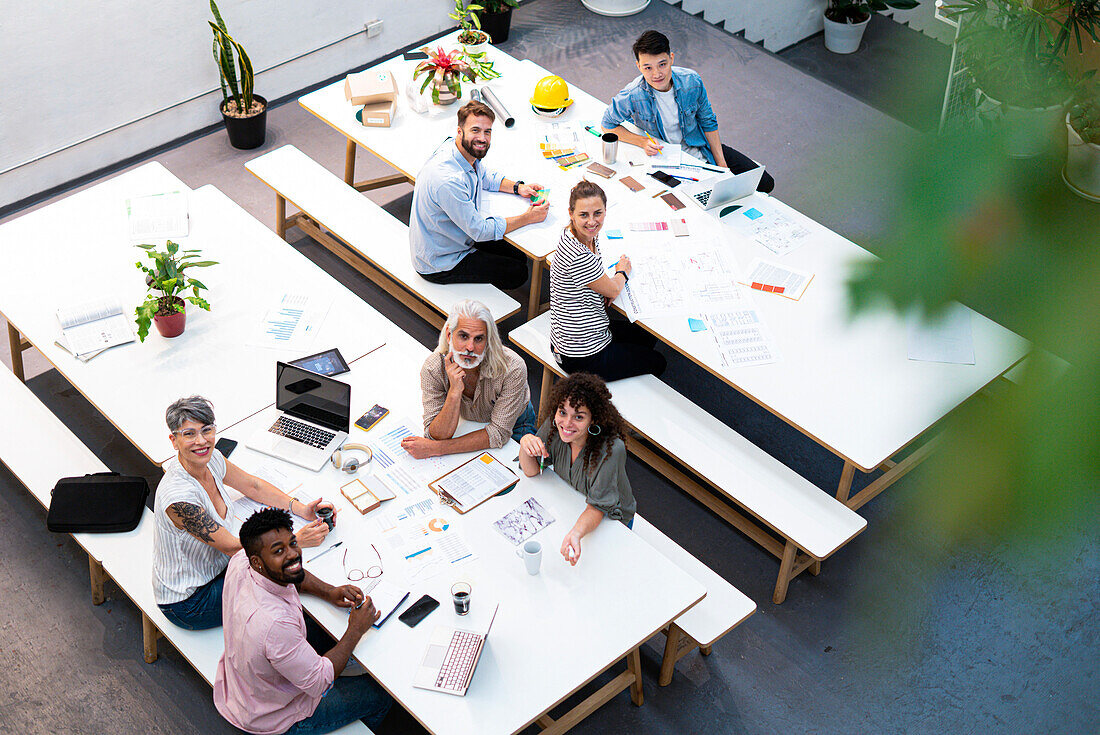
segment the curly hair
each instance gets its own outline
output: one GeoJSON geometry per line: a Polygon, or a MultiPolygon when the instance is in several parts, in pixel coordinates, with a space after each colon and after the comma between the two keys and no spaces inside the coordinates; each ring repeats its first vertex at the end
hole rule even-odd
{"type": "Polygon", "coordinates": [[[578,372],[570,375],[557,382],[552,388],[544,405],[540,407],[542,414],[539,421],[540,425],[549,417],[553,417],[559,408],[568,403],[575,409],[585,406],[591,414],[592,424],[600,429],[598,434],[589,434],[581,454],[585,473],[591,473],[599,461],[610,454],[611,446],[616,438],[626,440],[626,423],[612,402],[610,392],[602,379],[590,373],[578,372]]]}
{"type": "Polygon", "coordinates": [[[260,554],[262,536],[269,531],[282,529],[293,532],[293,524],[290,514],[283,509],[268,507],[254,513],[242,524],[238,537],[240,542],[248,557],[260,554]]]}

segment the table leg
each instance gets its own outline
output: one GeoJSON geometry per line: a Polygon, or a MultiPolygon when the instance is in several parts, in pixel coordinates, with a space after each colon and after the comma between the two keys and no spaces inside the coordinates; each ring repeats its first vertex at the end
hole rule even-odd
{"type": "Polygon", "coordinates": [[[350,186],[354,186],[354,174],[356,150],[356,142],[348,137],[346,144],[345,161],[345,169],[344,180],[350,186]]]}
{"type": "Polygon", "coordinates": [[[286,200],[281,194],[276,194],[276,232],[279,237],[285,240],[287,227],[286,216],[286,200]]]}
{"type": "Polygon", "coordinates": [[[546,404],[547,399],[554,382],[555,374],[549,367],[544,366],[539,399],[539,410],[541,411],[546,404]]]}
{"type": "Polygon", "coordinates": [[[12,367],[12,371],[21,382],[25,382],[24,369],[22,355],[22,337],[18,330],[9,323],[7,326],[8,330],[9,347],[12,367]]]}
{"type": "Polygon", "coordinates": [[[641,673],[640,654],[640,647],[635,649],[627,656],[627,663],[628,671],[633,674],[634,680],[631,686],[631,698],[634,705],[639,706],[643,705],[644,701],[644,693],[641,673]]]}
{"type": "Polygon", "coordinates": [[[542,260],[537,258],[532,260],[531,283],[530,295],[528,311],[528,320],[534,319],[538,315],[541,302],[541,293],[542,277],[544,264],[542,260]]]}
{"type": "Polygon", "coordinates": [[[675,664],[678,658],[679,646],[679,642],[683,634],[681,629],[675,623],[671,623],[666,632],[666,640],[658,681],[659,686],[667,686],[671,681],[673,676],[675,664]]]}
{"type": "Polygon", "coordinates": [[[779,605],[785,600],[789,583],[791,580],[794,563],[797,552],[797,546],[792,542],[788,540],[785,545],[780,568],[775,589],[773,595],[773,603],[779,605]]]}
{"type": "Polygon", "coordinates": [[[157,641],[161,634],[160,632],[148,617],[142,612],[143,645],[144,651],[144,659],[146,663],[151,664],[158,659],[157,641]]]}
{"type": "Polygon", "coordinates": [[[99,605],[103,603],[105,599],[103,588],[106,575],[104,567],[89,554],[88,558],[90,578],[91,593],[91,597],[93,605],[99,605]]]}
{"type": "Polygon", "coordinates": [[[842,503],[846,503],[849,496],[850,491],[854,475],[855,465],[846,461],[842,470],[841,478],[837,489],[836,498],[842,503]]]}

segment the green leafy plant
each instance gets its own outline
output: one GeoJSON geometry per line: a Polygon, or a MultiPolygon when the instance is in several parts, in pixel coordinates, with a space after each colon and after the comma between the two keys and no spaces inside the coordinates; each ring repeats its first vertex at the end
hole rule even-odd
{"type": "Polygon", "coordinates": [[[464,78],[471,82],[481,79],[497,79],[500,75],[494,68],[493,62],[487,60],[486,52],[471,53],[457,50],[448,52],[441,47],[434,49],[424,47],[419,50],[428,54],[429,58],[419,63],[414,70],[413,79],[417,80],[422,73],[426,75],[420,89],[421,94],[431,85],[431,95],[434,103],[440,104],[440,88],[445,88],[457,97],[462,96],[461,81],[464,78]]]}
{"type": "Polygon", "coordinates": [[[473,45],[484,42],[488,37],[481,29],[481,24],[479,14],[485,11],[484,5],[476,4],[464,4],[463,0],[455,0],[455,10],[449,14],[450,18],[458,23],[461,31],[457,39],[460,44],[473,45]]]}
{"type": "Polygon", "coordinates": [[[200,260],[199,249],[180,250],[178,243],[168,240],[165,251],[158,251],[154,245],[142,244],[135,246],[146,251],[146,256],[155,262],[151,266],[141,261],[135,263],[136,267],[144,273],[149,291],[144,302],[135,309],[139,341],[144,341],[154,316],[167,316],[184,310],[186,301],[205,310],[210,311],[210,304],[198,294],[207,288],[203,283],[185,273],[187,269],[217,265],[216,261],[200,260]],[[183,295],[189,288],[192,295],[183,295]]]}
{"type": "Polygon", "coordinates": [[[1069,112],[1069,120],[1070,124],[1082,139],[1087,142],[1100,145],[1100,99],[1090,99],[1081,101],[1074,105],[1069,112]]]}
{"type": "Polygon", "coordinates": [[[976,85],[987,95],[1001,102],[1027,108],[1042,108],[1064,103],[1069,98],[1073,84],[1066,74],[1066,55],[1072,47],[1081,53],[1086,36],[1097,42],[1100,28],[1100,4],[1093,0],[1050,0],[1044,3],[1033,3],[1029,0],[955,0],[943,7],[944,14],[960,23],[959,48],[976,85]]]}
{"type": "Polygon", "coordinates": [[[479,0],[484,9],[480,15],[503,13],[509,9],[518,7],[518,0],[479,0]]]}
{"type": "Polygon", "coordinates": [[[872,12],[883,11],[891,8],[900,10],[911,9],[919,5],[918,0],[830,0],[825,10],[825,17],[834,22],[854,24],[863,22],[869,19],[872,12]]]}
{"type": "Polygon", "coordinates": [[[228,102],[232,98],[239,116],[247,116],[251,113],[254,100],[254,74],[251,62],[243,47],[230,36],[215,1],[210,0],[210,7],[216,22],[208,21],[213,33],[212,53],[219,69],[221,89],[223,94],[223,110],[229,110],[228,102]]]}

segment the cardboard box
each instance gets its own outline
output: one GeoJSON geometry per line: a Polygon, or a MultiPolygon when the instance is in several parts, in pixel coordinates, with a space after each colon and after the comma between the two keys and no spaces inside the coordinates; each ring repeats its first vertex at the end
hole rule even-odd
{"type": "Polygon", "coordinates": [[[367,105],[394,100],[397,94],[397,84],[393,77],[388,71],[380,70],[369,70],[348,75],[345,82],[345,96],[352,105],[367,105]]]}
{"type": "Polygon", "coordinates": [[[381,102],[364,106],[358,115],[362,124],[369,127],[389,127],[396,112],[396,101],[390,101],[388,102],[381,102]]]}

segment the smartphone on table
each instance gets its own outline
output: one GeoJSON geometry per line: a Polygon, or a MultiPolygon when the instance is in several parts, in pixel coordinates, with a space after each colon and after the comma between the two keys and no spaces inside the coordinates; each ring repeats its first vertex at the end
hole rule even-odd
{"type": "Polygon", "coordinates": [[[389,413],[388,409],[376,404],[365,414],[355,421],[355,425],[365,431],[368,431],[389,413]]]}
{"type": "Polygon", "coordinates": [[[410,627],[415,627],[418,623],[439,606],[439,602],[430,596],[425,594],[404,612],[398,616],[401,621],[410,627]]]}

